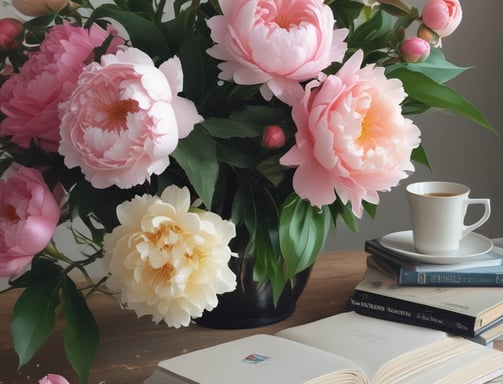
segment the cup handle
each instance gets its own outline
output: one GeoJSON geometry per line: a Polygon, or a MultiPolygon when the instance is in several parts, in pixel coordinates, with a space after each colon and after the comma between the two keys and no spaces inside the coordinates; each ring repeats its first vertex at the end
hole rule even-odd
{"type": "Polygon", "coordinates": [[[491,213],[490,199],[467,199],[465,204],[466,208],[470,205],[476,204],[480,204],[484,205],[485,209],[483,215],[479,220],[474,223],[470,225],[463,225],[462,238],[463,238],[468,234],[483,224],[488,220],[491,213]]]}

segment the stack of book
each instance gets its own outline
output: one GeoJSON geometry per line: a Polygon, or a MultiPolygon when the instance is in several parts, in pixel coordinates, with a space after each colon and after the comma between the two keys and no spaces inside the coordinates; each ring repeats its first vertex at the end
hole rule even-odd
{"type": "Polygon", "coordinates": [[[455,334],[464,336],[485,345],[490,345],[497,338],[503,336],[503,250],[496,241],[491,250],[470,261],[453,264],[422,264],[409,260],[397,251],[384,246],[379,239],[372,239],[365,242],[365,249],[368,253],[367,262],[367,269],[363,279],[355,288],[354,294],[350,299],[350,307],[358,313],[378,318],[443,330],[455,334]]]}

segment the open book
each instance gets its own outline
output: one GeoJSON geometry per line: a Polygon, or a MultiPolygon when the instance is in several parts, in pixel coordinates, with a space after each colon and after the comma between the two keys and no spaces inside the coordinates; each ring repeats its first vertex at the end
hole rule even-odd
{"type": "Polygon", "coordinates": [[[162,361],[145,384],[180,384],[184,383],[217,384],[251,384],[264,383],[287,384],[371,383],[375,384],[394,383],[420,384],[429,383],[455,384],[464,383],[487,383],[503,375],[503,353],[459,337],[451,336],[442,331],[393,322],[359,315],[354,312],[347,312],[303,325],[282,330],[275,335],[255,335],[192,352],[162,361]]]}

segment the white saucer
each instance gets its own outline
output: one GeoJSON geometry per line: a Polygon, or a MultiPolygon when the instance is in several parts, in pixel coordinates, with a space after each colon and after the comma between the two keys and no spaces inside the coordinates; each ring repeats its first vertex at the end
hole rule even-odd
{"type": "Polygon", "coordinates": [[[472,232],[460,241],[460,247],[457,252],[451,255],[430,255],[418,253],[414,247],[412,231],[408,231],[404,231],[392,233],[385,236],[380,239],[380,243],[385,247],[396,252],[408,260],[424,263],[437,264],[455,264],[474,260],[479,256],[488,252],[492,249],[493,245],[491,240],[482,235],[472,232]]]}

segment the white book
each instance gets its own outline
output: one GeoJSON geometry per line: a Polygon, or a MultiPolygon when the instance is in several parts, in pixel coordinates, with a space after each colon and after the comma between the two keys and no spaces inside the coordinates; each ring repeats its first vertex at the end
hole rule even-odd
{"type": "Polygon", "coordinates": [[[503,352],[492,349],[459,337],[451,336],[442,331],[391,322],[347,312],[303,325],[282,330],[275,335],[258,334],[174,357],[160,362],[152,375],[144,384],[185,384],[189,383],[210,384],[246,384],[269,383],[280,384],[369,383],[378,384],[393,383],[422,384],[427,383],[450,384],[487,383],[503,375],[503,352]]]}

